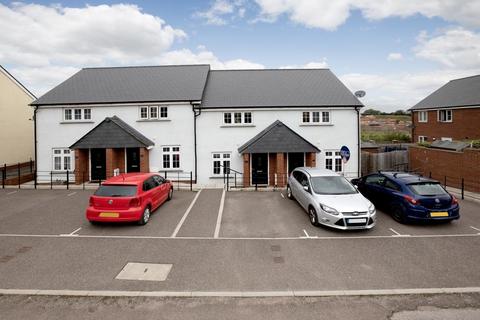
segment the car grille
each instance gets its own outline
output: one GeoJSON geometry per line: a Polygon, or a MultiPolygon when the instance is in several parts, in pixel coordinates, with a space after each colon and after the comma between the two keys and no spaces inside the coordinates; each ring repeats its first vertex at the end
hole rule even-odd
{"type": "Polygon", "coordinates": [[[352,217],[358,217],[362,216],[367,215],[367,212],[343,212],[341,213],[345,216],[352,217]]]}
{"type": "MultiPolygon", "coordinates": [[[[360,224],[356,223],[350,223],[345,219],[339,219],[335,224],[335,225],[340,226],[345,226],[350,227],[348,226],[355,227],[365,226],[365,224],[363,223],[360,224]]],[[[371,218],[369,218],[367,224],[368,225],[370,225],[374,223],[374,220],[371,218]]]]}

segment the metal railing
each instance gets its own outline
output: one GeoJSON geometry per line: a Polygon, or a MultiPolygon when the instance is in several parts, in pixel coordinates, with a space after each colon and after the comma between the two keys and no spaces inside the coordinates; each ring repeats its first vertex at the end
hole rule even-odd
{"type": "Polygon", "coordinates": [[[34,178],[35,167],[35,163],[31,158],[29,161],[10,165],[4,164],[0,169],[1,184],[3,189],[7,185],[19,185],[25,182],[32,181],[34,178]]]}

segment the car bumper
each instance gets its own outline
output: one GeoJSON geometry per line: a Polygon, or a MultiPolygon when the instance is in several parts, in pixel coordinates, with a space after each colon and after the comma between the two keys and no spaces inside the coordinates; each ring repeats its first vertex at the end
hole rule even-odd
{"type": "Polygon", "coordinates": [[[455,220],[460,218],[459,207],[460,206],[456,206],[445,210],[431,210],[424,208],[410,208],[407,212],[407,219],[413,221],[446,221],[455,220]],[[432,217],[431,214],[433,212],[448,212],[448,216],[440,217],[432,217]]]}
{"type": "Polygon", "coordinates": [[[365,216],[353,217],[349,216],[339,217],[324,217],[319,219],[319,223],[325,226],[341,230],[367,230],[373,228],[376,224],[376,215],[371,216],[365,216]],[[366,222],[358,223],[352,223],[348,221],[351,219],[359,219],[363,219],[362,218],[366,219],[366,222]]]}
{"type": "Polygon", "coordinates": [[[97,222],[120,222],[139,221],[143,213],[143,208],[134,208],[118,210],[105,209],[105,210],[89,207],[86,211],[86,216],[87,220],[97,222]],[[102,214],[118,214],[118,217],[114,217],[102,216],[102,214]]]}

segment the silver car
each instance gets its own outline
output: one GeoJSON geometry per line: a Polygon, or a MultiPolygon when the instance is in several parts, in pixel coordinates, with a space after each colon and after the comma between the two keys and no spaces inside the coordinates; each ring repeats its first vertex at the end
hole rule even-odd
{"type": "Polygon", "coordinates": [[[287,197],[290,199],[296,199],[301,206],[307,211],[311,223],[316,226],[320,224],[339,229],[369,229],[375,226],[376,220],[376,211],[374,205],[367,199],[346,179],[342,176],[330,170],[315,168],[299,167],[292,172],[288,180],[287,189],[287,197]]]}

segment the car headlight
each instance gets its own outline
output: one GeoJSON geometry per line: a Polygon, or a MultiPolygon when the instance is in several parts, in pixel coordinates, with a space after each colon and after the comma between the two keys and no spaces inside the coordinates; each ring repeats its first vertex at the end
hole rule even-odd
{"type": "Polygon", "coordinates": [[[330,214],[335,215],[339,215],[339,212],[335,209],[326,205],[322,204],[320,204],[321,209],[327,213],[330,214]]]}
{"type": "Polygon", "coordinates": [[[368,211],[370,215],[376,214],[375,213],[375,207],[371,202],[368,208],[368,211]]]}

